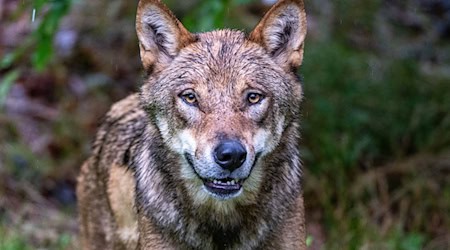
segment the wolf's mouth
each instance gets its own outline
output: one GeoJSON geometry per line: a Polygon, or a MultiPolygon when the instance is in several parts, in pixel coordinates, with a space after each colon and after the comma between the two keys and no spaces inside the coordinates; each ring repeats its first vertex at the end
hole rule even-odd
{"type": "Polygon", "coordinates": [[[197,172],[194,167],[192,159],[189,154],[185,153],[185,157],[188,163],[192,168],[198,178],[202,180],[205,188],[209,192],[222,198],[233,197],[238,195],[242,189],[242,184],[246,179],[238,179],[226,178],[220,179],[208,178],[206,179],[201,177],[197,172]]]}
{"type": "Polygon", "coordinates": [[[206,189],[212,193],[219,195],[225,195],[227,196],[237,194],[241,189],[243,180],[227,178],[223,179],[207,179],[209,180],[202,179],[205,187],[206,187],[206,189]]]}

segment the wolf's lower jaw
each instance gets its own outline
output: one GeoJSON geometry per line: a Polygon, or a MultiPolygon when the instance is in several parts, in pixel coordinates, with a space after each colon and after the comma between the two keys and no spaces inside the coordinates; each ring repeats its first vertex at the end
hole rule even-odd
{"type": "Polygon", "coordinates": [[[231,192],[238,191],[242,186],[242,181],[238,179],[224,178],[226,179],[213,179],[203,180],[204,185],[208,188],[215,190],[216,189],[220,192],[231,192]]]}
{"type": "Polygon", "coordinates": [[[210,195],[214,198],[220,200],[227,200],[235,198],[242,194],[243,190],[241,185],[239,185],[239,188],[235,188],[231,189],[223,188],[221,187],[219,188],[215,186],[211,186],[205,183],[204,183],[203,187],[204,191],[210,195]]]}
{"type": "Polygon", "coordinates": [[[221,179],[212,179],[210,178],[206,180],[203,180],[205,184],[207,183],[210,185],[227,186],[231,186],[242,185],[240,184],[244,181],[240,179],[233,179],[229,178],[221,179]]]}
{"type": "Polygon", "coordinates": [[[203,179],[203,186],[207,193],[211,194],[213,197],[222,200],[230,199],[239,196],[242,192],[242,184],[243,180],[226,178],[227,179],[206,179],[208,180],[203,179]]]}

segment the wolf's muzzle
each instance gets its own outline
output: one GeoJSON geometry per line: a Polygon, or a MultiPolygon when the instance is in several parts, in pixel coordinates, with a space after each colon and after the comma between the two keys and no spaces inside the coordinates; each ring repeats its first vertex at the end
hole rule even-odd
{"type": "Polygon", "coordinates": [[[214,159],[216,163],[224,169],[230,171],[230,173],[241,166],[246,161],[247,152],[244,147],[240,142],[233,140],[228,140],[223,142],[222,142],[215,148],[214,153],[214,159]]]}

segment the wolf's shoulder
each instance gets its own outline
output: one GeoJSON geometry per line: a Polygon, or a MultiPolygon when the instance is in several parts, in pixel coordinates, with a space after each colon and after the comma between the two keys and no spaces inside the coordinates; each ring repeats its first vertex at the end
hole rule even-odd
{"type": "Polygon", "coordinates": [[[107,113],[103,122],[106,123],[116,121],[120,121],[125,122],[138,116],[145,116],[144,112],[140,105],[139,94],[134,93],[117,102],[112,105],[110,109],[107,113]]]}
{"type": "Polygon", "coordinates": [[[126,137],[122,139],[127,139],[129,133],[134,134],[136,130],[141,130],[147,117],[145,111],[141,107],[138,94],[133,94],[119,101],[112,105],[110,109],[105,116],[99,128],[98,133],[106,132],[115,136],[120,141],[122,136],[126,137]]]}
{"type": "Polygon", "coordinates": [[[98,156],[111,163],[126,164],[127,159],[130,152],[139,142],[146,125],[148,117],[145,112],[141,107],[138,94],[133,94],[113,104],[107,113],[98,129],[96,137],[93,143],[93,157],[98,156]]]}

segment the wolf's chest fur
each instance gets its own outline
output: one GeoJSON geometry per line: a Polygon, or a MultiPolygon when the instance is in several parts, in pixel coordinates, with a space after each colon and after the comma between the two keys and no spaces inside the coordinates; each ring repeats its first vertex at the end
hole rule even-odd
{"type": "Polygon", "coordinates": [[[299,107],[302,97],[302,88],[295,71],[302,61],[306,22],[302,0],[282,0],[273,7],[249,36],[239,31],[224,30],[198,34],[190,34],[163,4],[155,0],[140,0],[136,21],[143,65],[148,74],[140,92],[117,103],[110,110],[100,128],[94,142],[92,155],[82,166],[77,192],[79,201],[81,242],[83,249],[305,249],[303,202],[301,191],[301,167],[298,149],[299,143],[299,107]]]}

